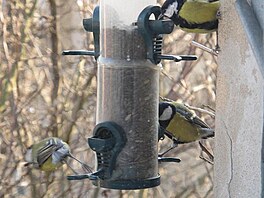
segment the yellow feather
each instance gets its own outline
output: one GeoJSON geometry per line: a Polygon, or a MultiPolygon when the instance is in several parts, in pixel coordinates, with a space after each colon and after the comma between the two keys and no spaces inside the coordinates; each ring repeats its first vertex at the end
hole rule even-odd
{"type": "Polygon", "coordinates": [[[48,172],[56,170],[58,168],[63,165],[63,164],[59,162],[60,163],[54,164],[52,163],[52,159],[51,157],[49,158],[48,159],[40,168],[42,171],[48,171],[48,172]]]}
{"type": "Polygon", "coordinates": [[[180,10],[179,15],[186,20],[191,23],[203,23],[205,22],[217,20],[217,11],[219,10],[220,6],[220,5],[219,1],[215,2],[209,3],[205,1],[200,2],[196,1],[188,1],[186,2],[185,2],[180,10]]]}
{"type": "Polygon", "coordinates": [[[185,117],[180,115],[181,114],[177,113],[176,114],[170,122],[167,128],[165,129],[169,132],[172,133],[173,137],[180,141],[181,142],[191,142],[200,139],[200,135],[199,128],[191,123],[187,121],[185,117]]]}

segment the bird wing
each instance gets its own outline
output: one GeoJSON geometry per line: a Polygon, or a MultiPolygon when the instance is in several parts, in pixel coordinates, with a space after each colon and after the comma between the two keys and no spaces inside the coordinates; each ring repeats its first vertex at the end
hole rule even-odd
{"type": "Polygon", "coordinates": [[[63,146],[59,148],[55,151],[52,154],[52,162],[56,164],[57,163],[63,161],[63,159],[64,159],[68,156],[70,156],[69,152],[69,148],[64,144],[63,146]]]}
{"type": "Polygon", "coordinates": [[[58,141],[58,142],[52,139],[51,139],[49,140],[48,141],[45,146],[44,146],[40,149],[39,150],[37,154],[37,161],[39,165],[39,166],[43,165],[54,152],[59,149],[64,145],[58,141]]]}
{"type": "Polygon", "coordinates": [[[199,117],[196,116],[192,118],[191,121],[195,124],[201,127],[202,128],[210,128],[204,121],[199,118],[199,117]]]}
{"type": "Polygon", "coordinates": [[[210,128],[207,124],[196,115],[194,111],[192,111],[189,109],[183,104],[178,103],[174,102],[174,104],[176,108],[176,112],[178,113],[185,119],[189,122],[198,126],[202,128],[210,128]]]}
{"type": "Polygon", "coordinates": [[[217,20],[217,11],[219,10],[220,6],[220,5],[219,1],[210,2],[203,0],[204,1],[198,0],[194,0],[190,1],[186,1],[183,5],[179,12],[179,15],[190,23],[200,24],[203,23],[217,20]]]}
{"type": "Polygon", "coordinates": [[[176,112],[180,114],[182,118],[186,120],[190,123],[195,125],[199,127],[200,129],[199,128],[201,138],[205,139],[209,137],[214,137],[214,130],[211,128],[202,120],[193,112],[183,105],[178,105],[178,107],[176,107],[176,112]]]}

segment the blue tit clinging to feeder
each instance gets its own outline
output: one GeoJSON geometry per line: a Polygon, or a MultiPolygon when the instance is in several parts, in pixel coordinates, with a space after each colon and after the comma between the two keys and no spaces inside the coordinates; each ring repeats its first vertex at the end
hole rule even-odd
{"type": "Polygon", "coordinates": [[[66,159],[68,157],[69,157],[75,160],[80,163],[85,170],[89,172],[92,172],[91,168],[87,165],[76,158],[71,154],[69,145],[60,139],[55,137],[49,137],[39,142],[34,144],[28,148],[26,155],[26,159],[27,163],[26,162],[25,166],[31,165],[35,168],[40,169],[40,170],[49,172],[54,171],[65,163],[76,173],[73,168],[69,165],[66,159]]]}
{"type": "Polygon", "coordinates": [[[212,129],[203,121],[191,110],[185,106],[181,103],[173,102],[168,102],[164,101],[159,103],[159,122],[161,129],[167,137],[171,138],[176,144],[187,143],[202,139],[205,139],[210,137],[214,137],[214,130],[212,129]]]}
{"type": "MultiPolygon", "coordinates": [[[[181,29],[187,32],[196,33],[208,33],[212,32],[217,31],[218,27],[218,20],[220,17],[219,11],[220,7],[220,3],[219,0],[168,0],[161,6],[161,15],[171,19],[174,23],[177,26],[181,29]]],[[[216,48],[218,48],[218,34],[217,37],[217,43],[216,48]]]]}

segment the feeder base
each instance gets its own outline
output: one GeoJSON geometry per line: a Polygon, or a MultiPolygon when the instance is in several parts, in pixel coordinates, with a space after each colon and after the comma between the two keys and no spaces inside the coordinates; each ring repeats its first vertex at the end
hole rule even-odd
{"type": "Polygon", "coordinates": [[[142,180],[99,180],[93,181],[93,184],[96,186],[100,186],[98,187],[113,189],[128,190],[132,190],[148,188],[156,187],[156,186],[160,185],[160,175],[159,175],[155,177],[142,180]]]}

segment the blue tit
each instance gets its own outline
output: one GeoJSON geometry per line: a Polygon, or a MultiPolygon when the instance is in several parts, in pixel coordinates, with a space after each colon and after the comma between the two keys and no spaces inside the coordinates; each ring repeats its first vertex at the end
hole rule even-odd
{"type": "Polygon", "coordinates": [[[55,137],[49,137],[39,142],[34,144],[30,147],[28,149],[26,154],[26,158],[27,164],[26,162],[25,166],[31,165],[35,168],[40,169],[40,170],[49,172],[54,171],[64,164],[65,163],[71,168],[74,173],[76,173],[73,168],[69,165],[66,159],[68,157],[69,157],[75,160],[81,164],[83,168],[84,169],[88,172],[92,172],[91,168],[87,165],[76,158],[70,153],[70,149],[69,145],[60,139],[55,137]]]}

